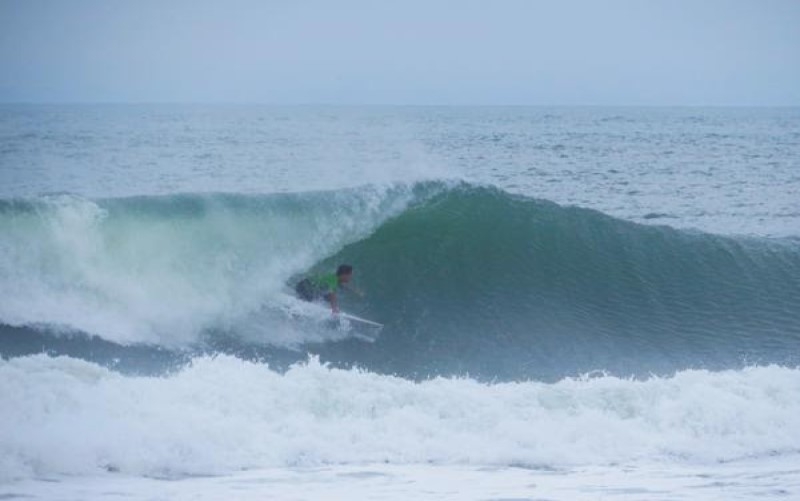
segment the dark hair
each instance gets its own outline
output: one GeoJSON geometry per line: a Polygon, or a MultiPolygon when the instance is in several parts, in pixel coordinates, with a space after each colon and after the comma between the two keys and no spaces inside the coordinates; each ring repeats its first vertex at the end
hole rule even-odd
{"type": "Polygon", "coordinates": [[[336,273],[337,276],[352,274],[353,268],[351,265],[346,264],[342,264],[338,266],[336,273]]]}

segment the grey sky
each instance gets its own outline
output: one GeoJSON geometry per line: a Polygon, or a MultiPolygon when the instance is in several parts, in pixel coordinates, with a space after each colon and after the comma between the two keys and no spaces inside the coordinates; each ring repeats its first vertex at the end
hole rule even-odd
{"type": "Polygon", "coordinates": [[[0,102],[229,102],[371,104],[547,104],[800,105],[800,0],[691,0],[447,1],[255,1],[0,0],[0,102]]]}

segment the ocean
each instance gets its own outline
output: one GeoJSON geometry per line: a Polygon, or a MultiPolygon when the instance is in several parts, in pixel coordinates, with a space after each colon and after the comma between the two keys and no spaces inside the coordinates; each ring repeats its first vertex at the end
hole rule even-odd
{"type": "Polygon", "coordinates": [[[278,499],[673,500],[800,499],[800,108],[371,107],[154,105],[1,105],[0,119],[0,499],[278,499]],[[338,322],[294,297],[293,286],[305,275],[333,271],[341,262],[354,265],[354,283],[365,295],[339,294],[343,311],[385,324],[378,333],[353,322],[338,322]]]}

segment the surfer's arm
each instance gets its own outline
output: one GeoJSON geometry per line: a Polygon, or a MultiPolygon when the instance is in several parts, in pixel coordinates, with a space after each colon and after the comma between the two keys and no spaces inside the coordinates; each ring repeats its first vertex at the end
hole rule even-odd
{"type": "Polygon", "coordinates": [[[338,301],[337,296],[335,292],[330,292],[326,297],[331,306],[332,312],[334,314],[338,314],[339,312],[338,301]]]}
{"type": "Polygon", "coordinates": [[[364,295],[363,291],[348,283],[349,284],[343,284],[342,287],[343,287],[359,296],[360,297],[364,297],[364,295]]]}

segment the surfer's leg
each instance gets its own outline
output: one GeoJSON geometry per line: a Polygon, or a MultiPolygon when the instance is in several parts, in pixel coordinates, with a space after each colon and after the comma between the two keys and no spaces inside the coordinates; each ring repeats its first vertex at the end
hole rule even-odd
{"type": "Polygon", "coordinates": [[[295,289],[298,297],[306,301],[312,302],[315,299],[314,294],[314,289],[309,279],[302,279],[297,285],[295,289]]]}

